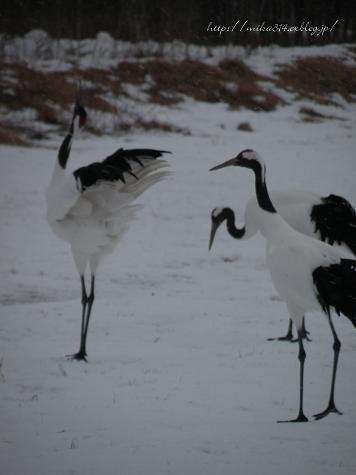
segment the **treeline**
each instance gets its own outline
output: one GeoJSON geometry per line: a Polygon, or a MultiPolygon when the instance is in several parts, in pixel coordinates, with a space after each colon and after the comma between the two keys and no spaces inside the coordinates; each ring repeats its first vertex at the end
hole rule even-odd
{"type": "Polygon", "coordinates": [[[320,44],[335,42],[356,42],[356,0],[350,0],[204,0],[100,0],[1,0],[0,11],[0,32],[12,35],[23,35],[34,29],[43,29],[53,37],[79,39],[94,37],[100,31],[107,31],[115,38],[134,42],[151,40],[160,41],[180,40],[186,42],[200,44],[249,44],[253,45],[274,43],[283,45],[320,44]]]}

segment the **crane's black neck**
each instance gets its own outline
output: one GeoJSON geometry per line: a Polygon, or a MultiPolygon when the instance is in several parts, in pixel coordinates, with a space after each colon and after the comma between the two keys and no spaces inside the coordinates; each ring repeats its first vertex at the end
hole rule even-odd
{"type": "Polygon", "coordinates": [[[73,135],[71,130],[66,136],[63,141],[58,152],[58,162],[62,169],[65,169],[70,153],[71,149],[72,139],[73,135]]]}
{"type": "MultiPolygon", "coordinates": [[[[78,111],[78,107],[77,104],[74,110],[73,116],[69,130],[60,147],[58,154],[58,162],[62,169],[65,169],[70,153],[71,149],[73,136],[74,134],[74,130],[75,124],[74,124],[76,117],[80,116],[80,115],[78,111]]],[[[85,120],[86,114],[85,110],[83,108],[83,113],[81,114],[85,114],[84,120],[85,120]]]]}
{"type": "Polygon", "coordinates": [[[261,209],[270,213],[276,213],[276,210],[270,198],[267,187],[265,178],[266,172],[265,165],[256,160],[250,162],[250,167],[253,171],[255,175],[255,187],[257,200],[259,205],[261,209]]]}
{"type": "Polygon", "coordinates": [[[240,229],[235,226],[235,215],[232,209],[228,208],[224,208],[222,217],[226,220],[226,227],[230,235],[236,239],[240,239],[245,235],[246,231],[245,227],[241,228],[240,229]]]}

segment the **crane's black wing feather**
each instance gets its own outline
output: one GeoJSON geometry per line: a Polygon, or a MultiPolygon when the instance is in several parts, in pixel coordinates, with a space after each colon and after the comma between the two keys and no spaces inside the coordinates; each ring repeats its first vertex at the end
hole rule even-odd
{"type": "Polygon", "coordinates": [[[151,161],[160,157],[165,153],[172,153],[167,151],[151,149],[130,149],[126,150],[121,148],[100,162],[96,162],[78,169],[73,172],[75,179],[80,185],[80,191],[83,191],[101,181],[112,182],[120,181],[125,183],[125,173],[136,178],[136,176],[133,170],[133,164],[138,164],[142,167],[144,167],[147,160],[151,161]]]}
{"type": "Polygon", "coordinates": [[[311,213],[311,219],[315,224],[315,230],[319,232],[322,240],[327,242],[332,245],[336,243],[340,244],[345,243],[356,256],[356,213],[353,207],[345,198],[332,194],[321,199],[321,203],[313,206],[311,213]]]}
{"type": "Polygon", "coordinates": [[[342,313],[356,326],[356,260],[350,259],[341,259],[340,263],[332,264],[328,266],[320,266],[313,271],[313,280],[317,293],[317,298],[325,313],[329,313],[332,306],[338,314],[342,313]]]}

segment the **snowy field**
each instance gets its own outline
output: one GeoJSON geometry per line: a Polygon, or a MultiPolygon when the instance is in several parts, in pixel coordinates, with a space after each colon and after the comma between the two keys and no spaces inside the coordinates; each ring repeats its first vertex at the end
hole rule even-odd
{"type": "Polygon", "coordinates": [[[264,243],[261,237],[237,243],[220,228],[212,250],[208,251],[211,209],[218,205],[230,205],[241,219],[245,203],[253,191],[253,176],[246,170],[230,168],[212,173],[207,170],[250,146],[266,159],[270,189],[303,189],[344,195],[356,207],[355,104],[329,110],[343,119],[313,123],[301,123],[297,112],[307,101],[285,106],[272,113],[232,112],[222,105],[197,103],[188,100],[169,115],[172,121],[190,129],[192,136],[173,134],[133,134],[115,138],[91,138],[83,134],[73,147],[69,165],[71,169],[105,157],[119,147],[150,147],[173,151],[168,158],[173,175],[149,190],[138,201],[146,205],[113,255],[104,261],[99,271],[95,303],[88,338],[88,364],[69,360],[64,356],[78,350],[81,312],[79,280],[67,245],[52,234],[45,220],[44,190],[49,181],[61,136],[34,148],[0,147],[0,260],[1,298],[0,359],[0,473],[6,475],[112,475],[258,475],[263,474],[350,475],[356,471],[356,377],[356,333],[345,317],[334,319],[342,345],[336,391],[336,404],[343,413],[314,423],[311,416],[326,407],[331,377],[332,339],[326,319],[316,312],[306,318],[313,342],[306,343],[305,412],[312,422],[305,424],[277,424],[276,420],[292,418],[297,415],[299,366],[296,345],[265,340],[286,333],[288,317],[284,303],[277,298],[264,262],[264,243]],[[236,131],[236,125],[244,120],[250,122],[255,132],[236,131]]]}

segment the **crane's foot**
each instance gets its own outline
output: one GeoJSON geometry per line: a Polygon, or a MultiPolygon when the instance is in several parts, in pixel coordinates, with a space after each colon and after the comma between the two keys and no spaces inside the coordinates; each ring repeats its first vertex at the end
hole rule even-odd
{"type": "Polygon", "coordinates": [[[87,362],[87,356],[86,352],[84,352],[80,351],[76,353],[71,355],[66,355],[67,358],[80,361],[84,361],[87,362]]]}
{"type": "MultiPolygon", "coordinates": [[[[294,338],[293,335],[293,334],[288,332],[285,336],[272,338],[268,338],[267,341],[289,341],[290,343],[294,343],[298,342],[298,338],[294,338]]],[[[307,331],[303,332],[302,333],[302,339],[307,341],[309,342],[313,341],[308,337],[309,332],[307,331]]]]}
{"type": "Polygon", "coordinates": [[[297,415],[299,416],[295,419],[289,420],[276,421],[279,423],[286,423],[293,422],[291,423],[302,422],[308,422],[308,418],[305,416],[303,412],[301,412],[297,415]]]}
{"type": "Polygon", "coordinates": [[[330,404],[329,405],[324,411],[323,411],[317,414],[316,414],[312,416],[316,419],[314,420],[319,420],[325,417],[330,413],[335,413],[340,415],[344,414],[342,412],[337,409],[334,403],[330,404]]]}
{"type": "MultiPolygon", "coordinates": [[[[306,332],[306,333],[302,335],[302,339],[307,341],[309,342],[313,341],[308,337],[309,332],[306,332]]],[[[298,342],[298,338],[293,338],[289,341],[292,343],[294,343],[298,342]]]]}
{"type": "Polygon", "coordinates": [[[291,342],[298,341],[297,339],[295,340],[293,339],[293,335],[292,333],[288,333],[284,336],[280,337],[272,337],[267,339],[267,341],[289,341],[291,342]]]}
{"type": "MultiPolygon", "coordinates": [[[[302,339],[307,341],[310,342],[312,341],[309,337],[310,332],[308,331],[303,327],[301,331],[301,335],[302,339]]],[[[291,342],[298,342],[298,338],[292,338],[291,342]]]]}

